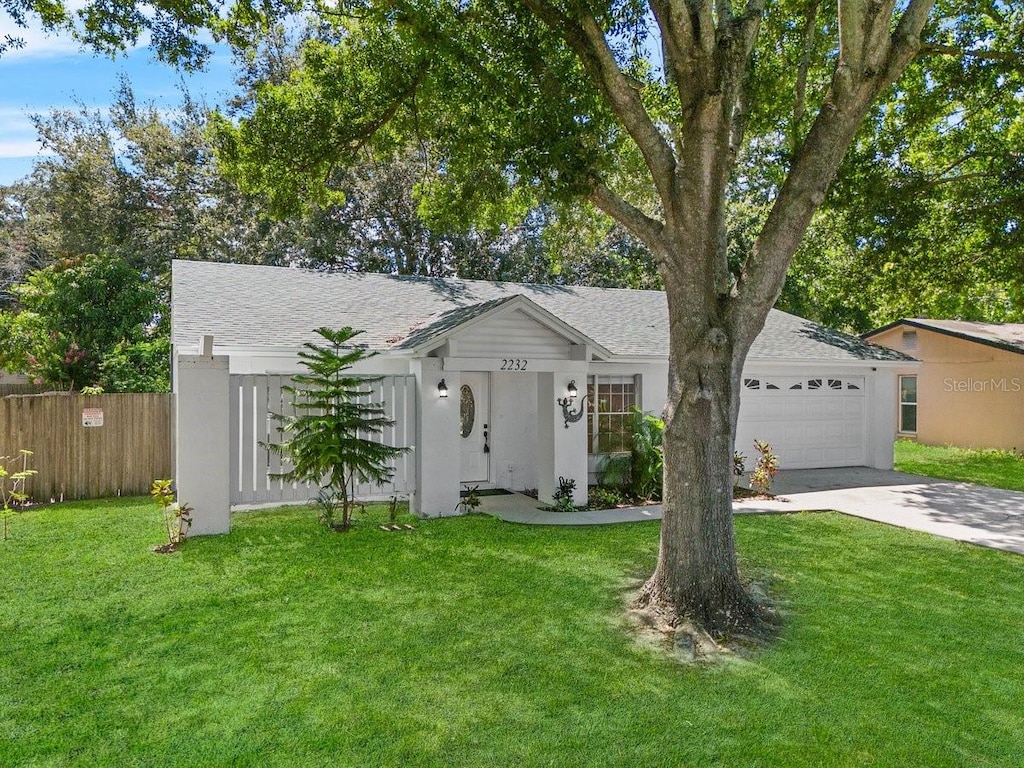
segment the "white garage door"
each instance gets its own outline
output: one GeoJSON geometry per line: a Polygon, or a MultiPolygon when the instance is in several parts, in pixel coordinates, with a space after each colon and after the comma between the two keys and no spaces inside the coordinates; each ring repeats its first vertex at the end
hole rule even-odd
{"type": "Polygon", "coordinates": [[[765,440],[772,444],[783,469],[853,466],[864,465],[866,460],[866,394],[864,377],[816,376],[798,377],[752,376],[742,379],[741,402],[737,431],[736,450],[746,455],[748,470],[752,469],[757,454],[753,446],[754,440],[765,440]]]}

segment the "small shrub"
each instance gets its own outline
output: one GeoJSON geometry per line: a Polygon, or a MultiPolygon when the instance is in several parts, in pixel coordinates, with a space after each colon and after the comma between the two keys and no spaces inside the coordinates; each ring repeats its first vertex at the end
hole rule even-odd
{"type": "Polygon", "coordinates": [[[478,493],[479,489],[478,485],[471,486],[467,485],[465,495],[462,495],[456,509],[461,509],[462,513],[467,514],[475,513],[482,503],[478,493]]]}
{"type": "Polygon", "coordinates": [[[314,505],[318,513],[318,520],[328,527],[333,529],[338,526],[337,519],[339,513],[343,513],[343,503],[341,497],[327,489],[321,488],[318,492],[314,505]]]}
{"type": "Polygon", "coordinates": [[[778,457],[774,453],[772,446],[767,441],[755,440],[753,445],[759,454],[754,470],[751,475],[751,483],[754,489],[766,495],[770,494],[774,478],[778,471],[779,467],[778,457]]]}
{"type": "Polygon", "coordinates": [[[635,406],[628,420],[631,433],[631,449],[629,454],[610,456],[603,463],[600,478],[602,486],[620,487],[628,491],[635,499],[647,501],[661,498],[663,479],[663,440],[664,424],[663,420],[645,413],[635,406]]]}
{"type": "Polygon", "coordinates": [[[7,541],[9,537],[9,518],[18,506],[25,504],[28,500],[28,496],[24,489],[25,481],[38,472],[28,468],[28,458],[33,455],[32,451],[22,449],[12,456],[0,456],[0,505],[2,505],[3,527],[3,540],[7,541]]]}
{"type": "Polygon", "coordinates": [[[553,493],[554,507],[555,511],[564,512],[572,512],[576,509],[573,498],[577,482],[573,479],[568,479],[563,477],[559,477],[559,488],[553,493]]]}
{"type": "Polygon", "coordinates": [[[193,508],[188,505],[176,501],[171,479],[153,480],[150,493],[151,498],[162,508],[168,540],[167,544],[157,547],[155,551],[165,553],[172,552],[184,542],[192,520],[191,515],[193,508]]]}
{"type": "Polygon", "coordinates": [[[621,492],[614,488],[599,486],[591,486],[588,490],[588,506],[592,509],[612,509],[623,503],[623,497],[621,492]]]}
{"type": "Polygon", "coordinates": [[[738,452],[735,452],[733,458],[733,465],[734,485],[738,485],[740,478],[746,473],[746,456],[738,452]]]}

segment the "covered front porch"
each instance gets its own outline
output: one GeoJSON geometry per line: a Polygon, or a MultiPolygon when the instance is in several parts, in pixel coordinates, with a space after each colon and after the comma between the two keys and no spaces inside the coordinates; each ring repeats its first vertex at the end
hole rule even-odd
{"type": "Polygon", "coordinates": [[[535,504],[552,505],[561,478],[574,482],[573,504],[586,504],[588,477],[586,402],[576,381],[586,381],[586,369],[553,371],[456,370],[457,365],[440,358],[426,358],[413,365],[420,398],[416,462],[417,488],[412,499],[413,512],[428,517],[459,513],[459,491],[473,486],[482,489],[501,488],[513,491],[537,490],[535,504]]]}

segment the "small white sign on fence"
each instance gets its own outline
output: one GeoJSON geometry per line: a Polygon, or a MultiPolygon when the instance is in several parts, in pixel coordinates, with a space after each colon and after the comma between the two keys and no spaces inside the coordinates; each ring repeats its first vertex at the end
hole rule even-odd
{"type": "Polygon", "coordinates": [[[102,427],[104,422],[104,413],[102,408],[82,408],[82,427],[102,427]]]}

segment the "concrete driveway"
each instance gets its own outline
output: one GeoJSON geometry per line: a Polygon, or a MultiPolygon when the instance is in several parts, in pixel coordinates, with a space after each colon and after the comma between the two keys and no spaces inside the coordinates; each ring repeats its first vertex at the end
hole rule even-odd
{"type": "Polygon", "coordinates": [[[782,471],[777,475],[773,491],[780,498],[770,501],[744,500],[734,503],[736,513],[789,512],[808,510],[835,510],[846,514],[975,544],[1024,554],[1024,493],[875,469],[859,467],[854,468],[782,471]]]}
{"type": "MultiPolygon", "coordinates": [[[[733,503],[736,514],[833,510],[866,519],[980,545],[1024,554],[1024,493],[856,466],[852,468],[780,471],[772,488],[778,497],[772,501],[744,500],[733,503]]],[[[518,494],[483,497],[481,511],[510,522],[539,525],[598,525],[661,519],[661,505],[586,512],[562,513],[543,510],[534,499],[518,494]]]]}

